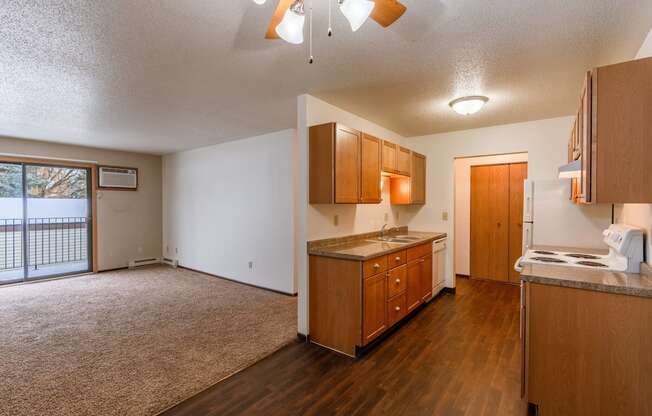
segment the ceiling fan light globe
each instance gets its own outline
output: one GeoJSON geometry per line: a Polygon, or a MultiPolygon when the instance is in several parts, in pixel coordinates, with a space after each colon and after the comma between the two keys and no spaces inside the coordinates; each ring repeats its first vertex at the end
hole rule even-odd
{"type": "Polygon", "coordinates": [[[286,11],[282,20],[275,30],[279,37],[289,43],[294,44],[302,44],[304,40],[304,36],[303,34],[305,22],[305,14],[294,12],[291,7],[286,11]]]}
{"type": "Polygon", "coordinates": [[[340,4],[340,10],[350,23],[353,32],[357,31],[366,21],[369,17],[375,6],[375,2],[367,0],[343,0],[340,4]]]}
{"type": "Polygon", "coordinates": [[[466,115],[466,116],[474,114],[480,111],[489,100],[487,97],[481,96],[472,96],[468,97],[464,97],[454,100],[449,104],[452,109],[457,113],[461,115],[466,115]]]}
{"type": "Polygon", "coordinates": [[[259,5],[261,5],[265,4],[266,0],[253,0],[254,2],[255,3],[259,5]]]}

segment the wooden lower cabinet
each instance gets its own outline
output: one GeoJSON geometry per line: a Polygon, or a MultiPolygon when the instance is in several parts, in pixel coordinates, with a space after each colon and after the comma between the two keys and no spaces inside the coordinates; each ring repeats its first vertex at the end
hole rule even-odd
{"type": "Polygon", "coordinates": [[[523,360],[523,390],[529,403],[538,406],[539,414],[543,416],[623,415],[640,416],[652,414],[652,321],[652,299],[640,297],[530,283],[526,283],[522,294],[525,305],[522,324],[523,360]]]}
{"type": "Polygon", "coordinates": [[[366,346],[425,302],[429,300],[432,294],[432,265],[431,242],[409,249],[378,257],[365,262],[309,255],[309,337],[311,342],[355,357],[358,348],[366,346]]]}
{"type": "Polygon", "coordinates": [[[406,293],[407,311],[410,312],[418,307],[422,303],[421,276],[421,263],[417,260],[408,264],[406,276],[407,278],[406,293]]]}
{"type": "Polygon", "coordinates": [[[363,343],[365,344],[373,340],[387,328],[387,307],[386,303],[387,283],[387,278],[382,273],[364,280],[363,289],[363,343]]]}
{"type": "Polygon", "coordinates": [[[388,308],[387,315],[387,320],[388,326],[392,326],[398,322],[407,315],[406,298],[406,294],[404,293],[387,301],[388,308]]]}
{"type": "Polygon", "coordinates": [[[421,297],[423,302],[429,301],[432,296],[433,277],[432,276],[432,254],[430,254],[420,259],[420,267],[421,297]]]}

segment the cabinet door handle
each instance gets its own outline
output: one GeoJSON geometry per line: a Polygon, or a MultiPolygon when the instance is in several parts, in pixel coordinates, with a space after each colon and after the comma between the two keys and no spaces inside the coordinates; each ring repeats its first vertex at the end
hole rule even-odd
{"type": "Polygon", "coordinates": [[[401,281],[400,278],[398,278],[394,281],[398,284],[400,284],[401,281]]]}
{"type": "Polygon", "coordinates": [[[395,309],[396,311],[400,311],[401,309],[401,307],[400,306],[396,306],[395,309]]]}
{"type": "Polygon", "coordinates": [[[401,261],[401,257],[397,256],[396,258],[395,256],[395,261],[397,261],[397,262],[401,261]]]}
{"type": "Polygon", "coordinates": [[[379,269],[380,268],[380,264],[376,263],[372,266],[376,269],[379,269]]]}

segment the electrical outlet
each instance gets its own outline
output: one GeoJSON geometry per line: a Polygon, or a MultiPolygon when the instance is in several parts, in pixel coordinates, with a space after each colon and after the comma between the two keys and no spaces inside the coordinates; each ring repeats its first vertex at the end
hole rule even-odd
{"type": "Polygon", "coordinates": [[[253,261],[249,261],[248,264],[249,269],[252,270],[253,268],[253,261]]]}
{"type": "Polygon", "coordinates": [[[175,254],[178,254],[178,249],[179,248],[175,247],[175,254]]]}
{"type": "Polygon", "coordinates": [[[337,215],[334,215],[334,226],[338,226],[339,224],[339,215],[335,214],[337,215]]]}
{"type": "Polygon", "coordinates": [[[448,216],[449,218],[448,211],[444,210],[443,210],[442,213],[442,220],[444,221],[448,221],[448,216]]]}

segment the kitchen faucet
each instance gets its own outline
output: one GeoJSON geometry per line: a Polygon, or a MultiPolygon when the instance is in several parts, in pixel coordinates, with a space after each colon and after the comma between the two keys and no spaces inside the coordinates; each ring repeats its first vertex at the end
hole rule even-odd
{"type": "Polygon", "coordinates": [[[385,230],[388,224],[386,222],[382,227],[380,231],[380,238],[383,239],[385,235],[385,230]]]}

